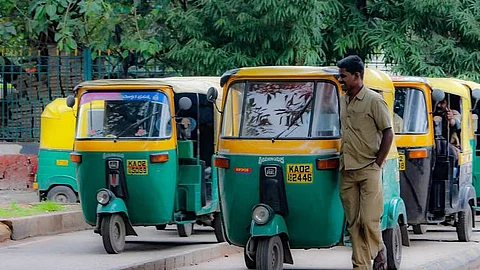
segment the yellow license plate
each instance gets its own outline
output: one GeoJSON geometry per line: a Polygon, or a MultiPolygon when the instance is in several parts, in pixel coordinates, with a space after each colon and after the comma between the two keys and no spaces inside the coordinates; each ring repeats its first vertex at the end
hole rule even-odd
{"type": "Polygon", "coordinates": [[[404,154],[400,154],[399,157],[399,170],[405,170],[405,156],[404,154]]]}
{"type": "Polygon", "coordinates": [[[147,175],[148,173],[148,165],[147,160],[127,160],[127,174],[134,175],[147,175]]]}
{"type": "Polygon", "coordinates": [[[287,164],[287,183],[313,183],[313,165],[311,164],[287,164]]]}

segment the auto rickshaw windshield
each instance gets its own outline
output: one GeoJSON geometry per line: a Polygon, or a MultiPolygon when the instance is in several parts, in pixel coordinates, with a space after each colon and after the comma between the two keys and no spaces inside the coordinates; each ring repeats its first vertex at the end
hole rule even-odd
{"type": "Polygon", "coordinates": [[[425,134],[428,130],[428,116],[425,96],[421,89],[405,87],[397,87],[395,93],[394,116],[394,130],[396,134],[425,134]]]}
{"type": "Polygon", "coordinates": [[[171,135],[171,115],[167,97],[164,93],[157,91],[131,92],[91,92],[87,92],[81,96],[79,104],[79,111],[76,139],[127,138],[169,138],[171,135]]]}
{"type": "Polygon", "coordinates": [[[338,93],[337,85],[331,81],[300,81],[296,80],[268,81],[253,81],[244,81],[234,82],[229,86],[225,103],[221,137],[268,139],[329,138],[340,136],[340,131],[338,93]]]}

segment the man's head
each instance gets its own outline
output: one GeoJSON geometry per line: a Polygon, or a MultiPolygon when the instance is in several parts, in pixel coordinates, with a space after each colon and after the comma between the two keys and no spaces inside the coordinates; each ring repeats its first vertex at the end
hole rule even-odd
{"type": "Polygon", "coordinates": [[[356,93],[363,85],[364,68],[364,64],[362,60],[359,56],[355,55],[351,55],[344,58],[337,63],[337,66],[339,69],[340,76],[339,81],[341,84],[343,89],[347,95],[351,95],[352,91],[356,93]]]}
{"type": "Polygon", "coordinates": [[[446,111],[448,107],[448,102],[446,98],[445,99],[439,102],[438,103],[436,109],[437,113],[442,113],[446,111]]]}

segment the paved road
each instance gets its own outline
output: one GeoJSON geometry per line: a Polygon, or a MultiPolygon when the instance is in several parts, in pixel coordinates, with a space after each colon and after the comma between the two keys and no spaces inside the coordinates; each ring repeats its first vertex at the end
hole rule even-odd
{"type": "MultiPolygon", "coordinates": [[[[428,265],[432,269],[449,269],[453,269],[456,261],[462,260],[462,256],[472,255],[476,252],[477,259],[480,261],[480,230],[475,229],[473,242],[465,243],[457,242],[457,237],[454,227],[434,226],[429,226],[429,232],[424,235],[414,235],[410,231],[411,247],[403,247],[403,255],[401,269],[406,270],[421,269],[428,265]],[[437,260],[449,258],[451,262],[437,260]]],[[[351,269],[350,259],[351,253],[351,249],[344,247],[335,247],[335,248],[319,250],[293,250],[294,265],[284,264],[285,269],[311,270],[344,269],[351,269]]],[[[244,265],[243,254],[236,254],[226,258],[222,258],[190,267],[180,268],[183,270],[242,270],[247,269],[244,265]]],[[[479,269],[480,263],[478,263],[462,269],[479,269]]],[[[476,226],[480,226],[478,222],[476,226]]]]}
{"type": "Polygon", "coordinates": [[[10,241],[5,244],[0,244],[0,269],[16,270],[45,269],[53,270],[78,269],[109,269],[122,268],[171,255],[184,253],[217,243],[212,229],[199,227],[191,237],[181,238],[177,235],[176,226],[168,226],[166,231],[158,231],[153,227],[136,227],[139,237],[128,237],[124,253],[112,255],[106,253],[103,247],[101,237],[95,234],[91,230],[45,237],[40,237],[19,241],[10,241]]]}

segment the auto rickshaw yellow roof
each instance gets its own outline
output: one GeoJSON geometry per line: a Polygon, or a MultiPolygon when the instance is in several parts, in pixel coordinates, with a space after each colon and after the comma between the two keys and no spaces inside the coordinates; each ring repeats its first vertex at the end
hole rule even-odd
{"type": "Polygon", "coordinates": [[[60,119],[63,114],[67,112],[71,112],[76,110],[76,105],[72,108],[68,107],[66,104],[66,98],[57,98],[48,104],[43,111],[41,115],[42,118],[51,118],[60,119]]]}
{"type": "Polygon", "coordinates": [[[128,79],[107,79],[88,81],[78,84],[75,89],[87,87],[111,86],[122,85],[130,85],[152,87],[167,86],[171,86],[175,93],[195,93],[206,94],[210,87],[215,87],[219,91],[221,91],[219,83],[220,83],[220,77],[178,77],[156,78],[128,79]]]}
{"type": "Polygon", "coordinates": [[[425,77],[403,76],[397,77],[392,77],[393,82],[416,82],[425,84],[429,86],[432,90],[439,89],[447,93],[448,93],[468,98],[470,97],[469,91],[458,79],[454,78],[441,78],[425,77]]]}
{"type": "Polygon", "coordinates": [[[480,84],[472,81],[458,79],[454,79],[457,81],[463,84],[468,86],[471,90],[480,89],[480,84]]]}
{"type": "MultiPolygon", "coordinates": [[[[332,75],[337,76],[339,72],[338,67],[334,66],[317,67],[313,66],[262,66],[260,67],[248,67],[230,70],[224,73],[221,78],[221,87],[225,84],[231,76],[240,77],[280,77],[303,76],[307,77],[310,76],[330,76],[332,75]]],[[[369,68],[365,68],[365,73],[370,76],[365,76],[368,83],[366,83],[380,91],[391,92],[393,91],[393,84],[388,75],[381,71],[369,68]]]]}

